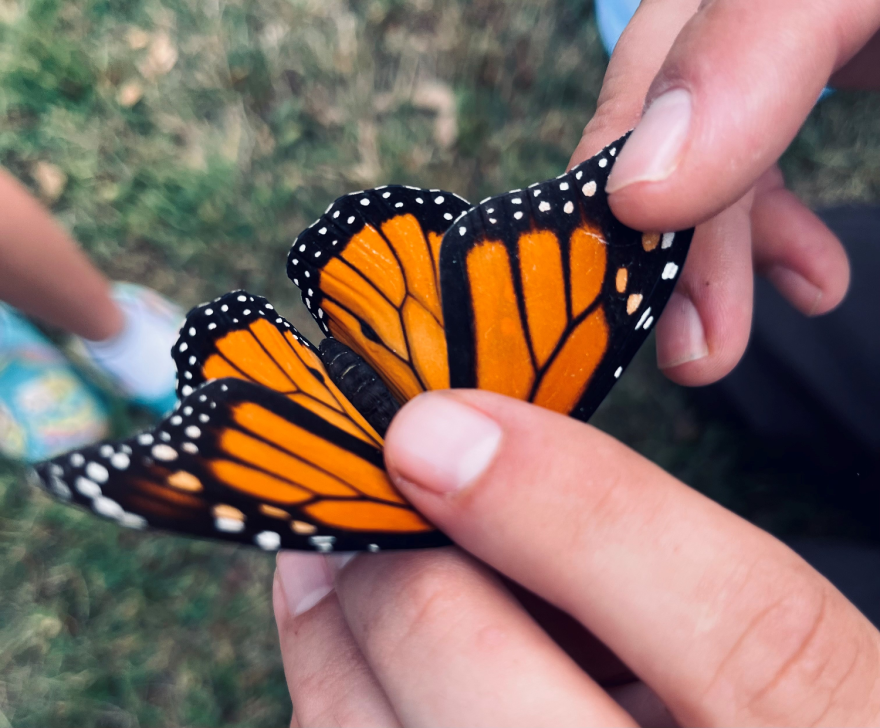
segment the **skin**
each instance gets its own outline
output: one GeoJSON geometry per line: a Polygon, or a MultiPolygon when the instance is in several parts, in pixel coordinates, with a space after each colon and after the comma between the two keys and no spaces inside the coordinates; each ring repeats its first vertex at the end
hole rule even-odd
{"type": "MultiPolygon", "coordinates": [[[[390,475],[406,497],[459,545],[457,549],[358,556],[346,565],[306,554],[280,553],[273,597],[286,672],[295,708],[292,725],[420,724],[559,725],[876,724],[880,719],[880,634],[835,588],[786,546],[692,490],[621,444],[585,424],[490,393],[458,391],[423,394],[400,411],[387,435],[386,460],[390,475]]],[[[878,88],[880,1],[644,0],[612,57],[596,116],[588,125],[571,163],[585,159],[635,125],[665,91],[685,89],[691,101],[690,131],[670,173],[659,179],[637,179],[650,161],[631,139],[611,173],[611,204],[618,218],[638,229],[669,230],[700,224],[691,255],[657,332],[658,360],[669,377],[684,384],[704,384],[723,376],[738,361],[748,339],[753,272],[765,274],[796,308],[811,316],[829,311],[843,299],[850,277],[846,256],[834,235],[786,189],[776,163],[827,82],[849,88],[878,88]]]]}
{"type": "Polygon", "coordinates": [[[341,568],[331,566],[334,589],[314,607],[298,614],[297,575],[316,561],[314,554],[279,555],[274,603],[287,676],[299,725],[564,725],[875,724],[880,718],[880,634],[834,587],[782,543],[699,494],[602,432],[566,417],[492,393],[458,390],[422,395],[400,411],[387,436],[386,463],[396,484],[423,514],[451,536],[460,548],[358,556],[341,568]],[[481,428],[497,431],[491,453],[482,448],[481,428]],[[571,616],[568,625],[549,618],[554,607],[571,616]],[[498,575],[519,584],[513,592],[498,575]]]}
{"type": "Polygon", "coordinates": [[[0,169],[0,299],[25,313],[93,341],[109,339],[119,333],[125,324],[123,314],[111,297],[109,282],[91,263],[79,247],[42,206],[9,174],[0,169]]]}
{"type": "Polygon", "coordinates": [[[636,229],[669,230],[698,225],[690,257],[677,286],[677,292],[657,327],[658,364],[671,379],[684,385],[705,385],[729,373],[744,351],[750,330],[753,273],[765,275],[793,305],[805,315],[825,314],[839,304],[848,288],[849,270],[846,254],[833,234],[786,189],[776,162],[797,132],[827,82],[842,88],[875,89],[880,81],[880,40],[875,35],[880,24],[880,3],[870,0],[843,3],[825,0],[805,4],[795,0],[763,3],[752,0],[644,0],[621,38],[609,64],[596,115],[586,127],[571,164],[588,158],[624,131],[637,126],[646,108],[665,92],[684,88],[692,96],[693,112],[686,143],[673,173],[661,181],[637,182],[618,189],[620,172],[646,166],[650,155],[642,149],[635,160],[623,149],[609,181],[611,207],[620,219],[636,229]],[[693,346],[695,318],[703,329],[705,347],[693,346]]]}

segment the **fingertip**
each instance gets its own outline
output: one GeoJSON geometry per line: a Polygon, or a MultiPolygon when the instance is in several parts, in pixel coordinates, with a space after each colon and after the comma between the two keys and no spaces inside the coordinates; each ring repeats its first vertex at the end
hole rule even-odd
{"type": "Polygon", "coordinates": [[[779,292],[789,303],[806,316],[817,316],[830,312],[842,302],[848,290],[851,272],[847,253],[837,236],[821,219],[791,192],[783,187],[781,175],[774,186],[765,186],[756,196],[752,212],[752,226],[754,238],[754,257],[756,270],[770,281],[779,292]]]}
{"type": "MultiPolygon", "coordinates": [[[[283,551],[276,555],[276,582],[280,585],[286,611],[291,616],[296,617],[312,608],[327,596],[333,589],[333,574],[322,555],[314,553],[283,551]]],[[[273,604],[276,597],[274,584],[273,586],[273,604]]]]}
{"type": "Polygon", "coordinates": [[[710,354],[702,321],[696,307],[687,295],[675,291],[670,298],[657,325],[656,344],[657,365],[662,370],[672,370],[689,363],[702,360],[710,354]]]}
{"type": "MultiPolygon", "coordinates": [[[[699,307],[688,301],[688,307],[683,311],[674,305],[668,316],[665,311],[657,325],[656,338],[658,367],[668,379],[680,385],[690,387],[706,386],[721,379],[732,371],[744,354],[748,341],[751,321],[749,317],[732,316],[724,323],[712,322],[713,314],[699,311],[699,307]],[[704,332],[705,338],[700,337],[696,330],[704,332]]],[[[714,301],[703,306],[714,306],[723,302],[714,301]]]]}
{"type": "Polygon", "coordinates": [[[491,464],[502,440],[502,427],[486,414],[470,406],[459,398],[442,393],[424,393],[409,403],[397,414],[386,436],[385,446],[386,464],[393,480],[404,488],[415,486],[438,495],[449,494],[462,490],[477,480],[491,464]]]}

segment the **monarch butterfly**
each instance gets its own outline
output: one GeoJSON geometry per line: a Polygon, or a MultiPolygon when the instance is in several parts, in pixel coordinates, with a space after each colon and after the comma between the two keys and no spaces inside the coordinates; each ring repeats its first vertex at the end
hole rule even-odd
{"type": "Polygon", "coordinates": [[[35,467],[41,484],[51,493],[132,528],[155,527],[192,535],[255,544],[263,549],[368,550],[437,546],[449,541],[400,497],[384,471],[381,437],[400,404],[428,389],[475,387],[496,391],[586,420],[620,376],[663,309],[683,265],[693,232],[641,233],[622,225],[611,213],[603,189],[624,137],[560,177],[487,199],[475,206],[449,192],[392,185],[339,197],[293,244],[287,260],[288,275],[301,290],[304,302],[328,338],[314,347],[263,298],[239,290],[190,310],[172,354],[178,368],[178,406],[156,428],[120,442],[107,442],[58,457],[35,467]]]}

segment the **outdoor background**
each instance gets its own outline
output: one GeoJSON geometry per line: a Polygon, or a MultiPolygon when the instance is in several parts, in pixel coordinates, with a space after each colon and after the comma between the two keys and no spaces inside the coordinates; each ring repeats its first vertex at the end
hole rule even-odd
{"type": "MultiPolygon", "coordinates": [[[[597,36],[590,1],[293,0],[0,0],[0,162],[40,195],[110,277],[148,284],[187,307],[239,286],[266,297],[312,335],[296,290],[284,274],[285,255],[292,239],[336,197],[352,190],[391,182],[451,189],[472,200],[560,174],[595,106],[606,60],[597,36]]],[[[22,467],[0,461],[0,726],[286,726],[290,711],[269,604],[274,557],[256,551],[124,530],[86,514],[54,504],[26,484],[22,467]]],[[[594,421],[686,481],[777,534],[873,537],[870,529],[827,494],[829,486],[706,409],[656,372],[649,344],[594,421]]],[[[793,188],[813,204],[876,200],[880,189],[880,100],[875,96],[840,93],[819,105],[783,162],[793,188]]],[[[145,420],[115,404],[118,435],[145,420]]]]}

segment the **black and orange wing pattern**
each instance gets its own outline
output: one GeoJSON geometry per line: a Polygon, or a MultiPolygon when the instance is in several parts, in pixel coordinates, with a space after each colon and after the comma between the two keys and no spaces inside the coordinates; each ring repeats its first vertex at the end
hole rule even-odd
{"type": "Polygon", "coordinates": [[[57,498],[74,503],[125,526],[136,528],[154,527],[191,535],[256,545],[264,549],[363,550],[428,547],[449,543],[446,538],[420,517],[402,498],[387,479],[380,447],[335,426],[307,406],[272,389],[236,378],[224,378],[203,385],[182,400],[179,407],[153,430],[120,442],[96,445],[43,462],[36,468],[41,484],[57,498]]]}
{"type": "Polygon", "coordinates": [[[594,157],[556,178],[485,200],[454,223],[443,239],[440,261],[442,299],[448,349],[451,386],[493,390],[586,420],[593,413],[644,341],[671,294],[685,260],[693,232],[640,233],[625,226],[612,216],[604,188],[615,157],[626,138],[622,138],[594,157]]]}
{"type": "Polygon", "coordinates": [[[339,198],[295,243],[288,258],[288,274],[301,289],[307,307],[329,337],[317,348],[302,337],[264,298],[238,290],[191,310],[172,352],[178,368],[179,406],[153,430],[124,441],[99,444],[37,465],[38,478],[49,492],[130,527],[154,526],[186,534],[254,544],[265,549],[366,550],[436,546],[449,542],[400,497],[385,473],[382,453],[384,429],[398,405],[428,388],[476,387],[504,393],[587,420],[641,345],[664,306],[684,263],[693,232],[641,233],[621,225],[610,212],[603,188],[624,138],[561,177],[486,200],[475,208],[451,193],[392,185],[339,198]]]}
{"type": "Polygon", "coordinates": [[[242,379],[283,394],[340,428],[377,446],[381,445],[380,434],[340,391],[325,369],[318,349],[300,334],[265,298],[238,289],[189,311],[172,351],[178,374],[178,396],[183,399],[205,382],[227,377],[242,379]]]}
{"type": "Polygon", "coordinates": [[[425,390],[449,387],[448,361],[438,274],[440,249],[443,234],[471,205],[453,193],[394,185],[350,194],[335,201],[324,214],[297,238],[288,257],[288,275],[302,291],[303,300],[325,333],[354,349],[379,374],[401,403],[425,390]]]}
{"type": "Polygon", "coordinates": [[[437,545],[448,541],[404,502],[385,474],[382,452],[382,436],[334,384],[317,350],[263,298],[244,291],[234,291],[190,311],[172,351],[178,370],[179,406],[154,429],[120,442],[106,442],[53,459],[36,467],[40,482],[51,493],[132,528],[155,527],[194,536],[254,544],[264,549],[369,550],[437,545]]]}

